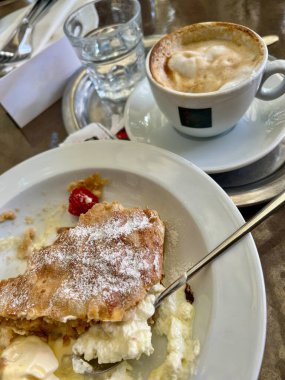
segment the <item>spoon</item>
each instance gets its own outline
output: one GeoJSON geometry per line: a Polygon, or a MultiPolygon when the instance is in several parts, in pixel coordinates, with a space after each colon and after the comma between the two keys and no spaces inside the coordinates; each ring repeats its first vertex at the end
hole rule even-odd
{"type": "MultiPolygon", "coordinates": [[[[157,308],[163,300],[182,286],[192,277],[204,267],[223,253],[227,249],[242,238],[245,235],[251,231],[265,219],[285,203],[285,190],[280,195],[275,198],[260,211],[247,222],[245,223],[207,255],[189,269],[181,276],[165,289],[155,300],[154,307],[157,308]]],[[[97,359],[92,359],[90,362],[85,361],[88,364],[92,367],[92,372],[84,373],[87,375],[99,375],[112,369],[122,362],[99,364],[97,359]]],[[[84,359],[80,356],[73,355],[74,358],[81,360],[84,362],[84,359]]]]}
{"type": "Polygon", "coordinates": [[[262,38],[267,46],[271,45],[279,41],[279,36],[277,35],[265,35],[267,36],[263,36],[262,38]]]}

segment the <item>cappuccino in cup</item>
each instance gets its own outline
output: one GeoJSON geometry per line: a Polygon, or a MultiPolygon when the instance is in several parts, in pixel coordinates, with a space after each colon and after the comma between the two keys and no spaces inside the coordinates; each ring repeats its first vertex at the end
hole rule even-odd
{"type": "Polygon", "coordinates": [[[178,131],[192,136],[203,137],[215,136],[231,129],[245,113],[256,95],[264,100],[271,100],[285,93],[285,82],[276,89],[270,90],[259,87],[269,76],[275,73],[285,73],[285,61],[268,62],[268,55],[267,48],[261,37],[249,28],[237,24],[221,22],[206,22],[184,27],[164,37],[154,45],[147,58],[146,69],[149,82],[155,99],[160,109],[178,131]]]}
{"type": "Polygon", "coordinates": [[[154,50],[150,63],[151,71],[153,76],[157,82],[165,86],[178,91],[200,93],[211,92],[232,87],[250,76],[253,71],[259,64],[262,56],[258,49],[252,49],[249,47],[231,40],[216,39],[210,40],[206,40],[173,46],[173,52],[166,57],[160,54],[161,50],[154,50]]]}

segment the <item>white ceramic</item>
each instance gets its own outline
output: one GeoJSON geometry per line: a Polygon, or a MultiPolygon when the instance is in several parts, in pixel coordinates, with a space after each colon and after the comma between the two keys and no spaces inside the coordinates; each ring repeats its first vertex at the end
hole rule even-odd
{"type": "MultiPolygon", "coordinates": [[[[225,172],[243,167],[257,161],[273,150],[282,140],[285,136],[285,95],[272,101],[264,101],[255,99],[245,114],[233,129],[229,133],[208,139],[201,139],[184,135],[172,128],[170,123],[158,107],[152,94],[147,79],[140,82],[128,100],[125,109],[124,118],[126,128],[129,138],[133,141],[146,143],[167,149],[187,159],[208,173],[214,173],[225,172]]],[[[264,85],[269,89],[278,85],[282,79],[279,75],[274,75],[264,85]]]]}
{"type": "Polygon", "coordinates": [[[273,62],[268,62],[268,53],[267,48],[262,38],[253,31],[243,26],[230,23],[218,22],[209,22],[207,23],[194,24],[185,28],[193,28],[193,33],[200,30],[214,28],[218,32],[230,34],[232,28],[238,29],[240,33],[244,33],[245,39],[249,36],[253,43],[259,45],[261,50],[262,58],[261,62],[248,78],[231,88],[207,93],[187,93],[176,91],[161,85],[153,78],[149,66],[149,61],[152,50],[149,53],[146,60],[146,71],[153,95],[159,107],[173,126],[179,131],[190,136],[203,137],[209,137],[218,135],[227,131],[234,127],[244,114],[252,102],[255,96],[264,100],[271,100],[277,98],[285,92],[285,79],[281,82],[279,86],[273,89],[264,89],[263,84],[270,76],[276,73],[285,74],[285,61],[281,60],[277,60],[273,62]],[[192,119],[193,112],[199,115],[192,119]]]}
{"type": "MultiPolygon", "coordinates": [[[[117,200],[128,206],[135,205],[157,209],[162,219],[167,223],[171,244],[167,245],[165,255],[166,281],[173,279],[221,242],[244,222],[241,215],[230,199],[221,188],[202,171],[184,159],[165,150],[144,144],[118,141],[91,141],[54,149],[34,157],[3,174],[0,178],[0,212],[9,209],[19,208],[16,221],[1,224],[0,237],[22,233],[27,226],[24,222],[25,215],[34,215],[36,227],[41,227],[44,222],[41,209],[48,206],[52,210],[58,204],[67,201],[66,185],[71,181],[81,178],[95,171],[99,172],[110,180],[104,191],[104,200],[117,200]],[[171,235],[176,237],[173,241],[171,235]]],[[[190,380],[227,380],[232,379],[253,380],[257,379],[262,360],[265,341],[266,319],[266,302],[263,276],[258,254],[252,236],[248,235],[221,257],[196,276],[191,283],[195,297],[196,317],[193,334],[201,341],[201,352],[197,365],[197,374],[190,380]]],[[[0,278],[15,275],[19,269],[14,261],[5,259],[8,253],[0,252],[0,278]]],[[[145,376],[155,363],[156,354],[151,358],[139,361],[145,376]]],[[[62,225],[69,225],[75,219],[64,214],[62,225]]],[[[157,352],[163,350],[164,342],[154,341],[157,352]]]]}

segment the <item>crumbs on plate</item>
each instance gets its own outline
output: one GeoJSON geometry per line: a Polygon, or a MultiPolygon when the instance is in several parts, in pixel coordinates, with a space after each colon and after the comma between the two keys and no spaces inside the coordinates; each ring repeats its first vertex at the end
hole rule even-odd
{"type": "Polygon", "coordinates": [[[17,249],[17,258],[23,260],[27,259],[32,253],[34,240],[36,235],[36,233],[35,229],[31,228],[28,228],[24,233],[22,238],[19,243],[17,249]]]}
{"type": "Polygon", "coordinates": [[[70,183],[67,188],[68,192],[72,192],[75,188],[83,187],[89,190],[95,195],[99,198],[102,196],[103,188],[108,182],[108,180],[101,177],[102,176],[98,173],[94,173],[89,176],[83,179],[78,180],[70,183]]]}
{"type": "Polygon", "coordinates": [[[2,212],[0,215],[0,223],[2,223],[9,220],[14,220],[16,218],[16,214],[15,211],[11,210],[9,210],[2,212]]]}

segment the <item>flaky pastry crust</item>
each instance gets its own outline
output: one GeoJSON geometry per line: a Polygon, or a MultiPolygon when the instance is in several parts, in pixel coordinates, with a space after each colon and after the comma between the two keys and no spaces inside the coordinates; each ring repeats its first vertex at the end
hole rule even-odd
{"type": "Polygon", "coordinates": [[[148,209],[134,208],[125,208],[117,202],[96,204],[85,214],[80,216],[78,224],[73,228],[63,230],[52,245],[36,250],[29,259],[27,269],[24,274],[17,277],[0,281],[0,325],[10,327],[15,331],[22,334],[37,333],[49,333],[55,326],[58,330],[63,329],[65,334],[72,335],[76,329],[78,333],[84,331],[89,325],[98,321],[121,321],[126,311],[133,307],[144,298],[147,292],[153,285],[161,280],[163,273],[163,258],[164,226],[156,211],[148,209]]]}

